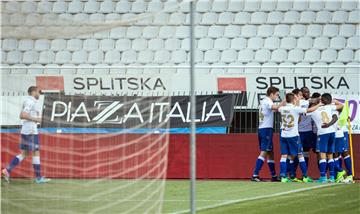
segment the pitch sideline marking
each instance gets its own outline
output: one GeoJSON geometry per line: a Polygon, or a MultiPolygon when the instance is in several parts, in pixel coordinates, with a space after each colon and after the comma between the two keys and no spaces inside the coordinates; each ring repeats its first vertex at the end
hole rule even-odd
{"type": "MultiPolygon", "coordinates": [[[[247,201],[251,201],[259,199],[264,199],[279,196],[281,196],[294,193],[301,192],[314,189],[318,189],[331,186],[340,185],[338,184],[326,184],[324,185],[320,185],[293,190],[282,192],[271,194],[270,195],[258,196],[247,198],[235,200],[228,201],[226,202],[220,203],[213,205],[201,207],[195,210],[197,211],[201,211],[209,209],[211,209],[219,207],[233,204],[247,201]]],[[[172,214],[182,214],[189,213],[190,211],[188,208],[187,210],[183,210],[175,212],[169,213],[172,214]]]]}

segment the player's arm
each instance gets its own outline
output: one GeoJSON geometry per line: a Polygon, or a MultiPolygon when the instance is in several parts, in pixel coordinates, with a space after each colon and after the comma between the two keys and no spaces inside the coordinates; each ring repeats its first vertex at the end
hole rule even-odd
{"type": "Polygon", "coordinates": [[[279,104],[274,104],[271,106],[271,110],[276,111],[278,111],[280,107],[285,106],[286,102],[286,100],[284,100],[279,104]]]}
{"type": "Polygon", "coordinates": [[[322,103],[319,103],[307,109],[307,113],[310,113],[316,111],[321,105],[322,107],[322,103]]]}
{"type": "Polygon", "coordinates": [[[20,116],[19,114],[20,119],[24,120],[33,121],[31,122],[41,123],[41,118],[39,117],[34,117],[30,116],[30,111],[32,107],[32,103],[30,102],[25,101],[23,105],[22,112],[21,110],[20,116]]]}
{"type": "Polygon", "coordinates": [[[332,119],[329,123],[323,123],[322,128],[327,128],[335,124],[338,119],[337,115],[335,114],[333,114],[332,119]]]}
{"type": "Polygon", "coordinates": [[[336,110],[340,111],[338,110],[342,110],[343,106],[344,105],[337,100],[335,98],[333,101],[334,106],[335,104],[336,110]]]}
{"type": "Polygon", "coordinates": [[[30,114],[24,111],[23,110],[20,114],[20,119],[24,120],[33,121],[31,122],[41,123],[41,119],[40,117],[36,118],[38,117],[34,117],[30,116],[30,114]]]}

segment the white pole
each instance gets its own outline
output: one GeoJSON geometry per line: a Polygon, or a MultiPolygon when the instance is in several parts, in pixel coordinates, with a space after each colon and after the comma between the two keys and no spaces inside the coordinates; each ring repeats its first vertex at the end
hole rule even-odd
{"type": "Polygon", "coordinates": [[[190,206],[191,214],[196,214],[196,191],[195,187],[196,179],[196,126],[195,122],[196,114],[196,107],[195,86],[194,63],[194,13],[195,7],[193,1],[190,1],[190,101],[191,105],[190,112],[191,110],[190,137],[190,180],[191,178],[190,187],[190,206]]]}

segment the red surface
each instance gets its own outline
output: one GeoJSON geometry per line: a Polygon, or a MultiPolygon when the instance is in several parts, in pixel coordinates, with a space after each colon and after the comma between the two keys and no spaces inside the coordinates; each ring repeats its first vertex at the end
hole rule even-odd
{"type": "Polygon", "coordinates": [[[217,79],[218,83],[218,91],[246,91],[246,78],[219,78],[217,79]]]}
{"type": "Polygon", "coordinates": [[[37,88],[38,86],[40,90],[64,90],[64,80],[63,76],[37,76],[36,78],[36,82],[37,88]]]}
{"type": "MultiPolygon", "coordinates": [[[[147,138],[140,138],[144,136],[138,134],[116,135],[117,136],[105,135],[86,134],[41,134],[41,154],[42,168],[45,175],[49,177],[69,177],[82,178],[107,176],[113,178],[136,177],[153,177],[159,174],[160,165],[153,173],[145,174],[158,163],[158,159],[165,154],[159,152],[164,144],[164,139],[160,139],[157,143],[150,144],[160,137],[156,135],[151,135],[147,138]],[[121,158],[146,148],[146,152],[136,158],[131,158],[121,161],[121,158]],[[132,167],[146,160],[151,160],[139,169],[131,171],[132,167]],[[124,146],[127,142],[140,141],[134,146],[124,146]],[[159,154],[150,159],[151,154],[159,154]]],[[[197,135],[197,178],[222,178],[233,179],[250,177],[258,154],[257,134],[235,134],[205,135],[197,135]]],[[[189,178],[189,136],[184,134],[175,134],[170,136],[170,141],[168,153],[168,161],[167,178],[189,178]]],[[[13,155],[18,153],[18,143],[19,135],[14,133],[1,133],[1,159],[2,167],[9,163],[13,155]]],[[[25,177],[32,176],[31,158],[29,158],[14,170],[12,176],[20,176],[25,177]]],[[[360,176],[360,135],[353,135],[353,142],[356,174],[360,176]]],[[[318,172],[314,154],[311,155],[309,174],[313,177],[318,177],[318,172]]],[[[279,150],[278,135],[274,135],[276,164],[278,172],[279,150]]],[[[268,168],[265,163],[260,175],[264,177],[269,177],[268,168]]]]}

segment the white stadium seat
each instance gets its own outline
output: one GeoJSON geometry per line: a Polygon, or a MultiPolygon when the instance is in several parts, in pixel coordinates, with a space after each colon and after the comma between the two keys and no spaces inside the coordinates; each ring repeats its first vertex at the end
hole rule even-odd
{"type": "Polygon", "coordinates": [[[304,25],[300,25],[294,24],[296,25],[292,25],[290,29],[290,36],[299,37],[301,37],[305,35],[306,30],[306,26],[304,25]]]}
{"type": "Polygon", "coordinates": [[[187,61],[187,55],[185,51],[183,50],[175,50],[177,51],[173,51],[171,57],[171,61],[175,63],[181,63],[187,61]]]}
{"type": "Polygon", "coordinates": [[[235,38],[231,40],[231,49],[240,50],[245,49],[247,46],[247,40],[244,38],[235,38]]]}
{"type": "Polygon", "coordinates": [[[202,16],[201,24],[204,25],[214,25],[217,21],[217,14],[212,12],[206,12],[208,13],[204,13],[202,16]]]}
{"type": "Polygon", "coordinates": [[[40,51],[39,59],[39,63],[43,64],[47,64],[54,63],[55,57],[55,53],[52,51],[42,51],[41,53],[40,51]]]}
{"type": "Polygon", "coordinates": [[[95,39],[85,39],[83,43],[83,49],[87,51],[97,50],[99,47],[99,40],[95,39]]]}
{"type": "Polygon", "coordinates": [[[18,50],[24,51],[33,49],[34,41],[29,39],[22,39],[24,40],[20,40],[18,46],[18,50]]]}
{"type": "Polygon", "coordinates": [[[150,12],[158,12],[162,10],[163,6],[162,2],[158,1],[150,1],[148,4],[147,11],[150,12]]]}
{"type": "Polygon", "coordinates": [[[229,0],[228,5],[228,10],[231,12],[235,12],[242,11],[244,7],[244,1],[234,0],[229,0]]]}
{"type": "Polygon", "coordinates": [[[277,37],[267,37],[264,41],[264,48],[272,50],[278,49],[280,46],[280,39],[277,37]]]}
{"type": "Polygon", "coordinates": [[[208,32],[208,36],[211,38],[216,38],[221,37],[224,33],[224,26],[220,26],[215,25],[211,26],[210,25],[208,32]]]}
{"type": "Polygon", "coordinates": [[[256,36],[257,28],[256,26],[252,25],[244,25],[241,30],[241,36],[245,37],[247,38],[256,36]]]}
{"type": "Polygon", "coordinates": [[[256,11],[260,9],[260,3],[262,3],[258,0],[251,0],[249,1],[245,1],[244,4],[244,11],[256,11]]]}
{"type": "Polygon", "coordinates": [[[267,14],[263,12],[255,12],[251,14],[251,19],[250,19],[252,24],[261,24],[266,23],[267,18],[267,14]]]}
{"type": "Polygon", "coordinates": [[[84,8],[84,12],[87,13],[96,13],[99,9],[100,3],[95,0],[90,0],[86,2],[85,1],[84,8]]]}
{"type": "Polygon", "coordinates": [[[164,45],[164,41],[162,39],[156,38],[154,39],[152,39],[148,41],[148,48],[151,50],[159,50],[163,49],[164,45]]]}
{"type": "Polygon", "coordinates": [[[75,1],[71,1],[68,5],[68,13],[81,13],[79,12],[83,11],[83,2],[82,2],[79,0],[73,0],[75,1]]]}
{"type": "Polygon", "coordinates": [[[56,53],[55,59],[55,63],[60,64],[69,63],[71,60],[71,53],[68,51],[60,51],[56,53]]]}
{"type": "Polygon", "coordinates": [[[175,31],[175,27],[171,26],[164,26],[160,27],[159,33],[159,37],[162,38],[170,38],[174,35],[175,31]]]}
{"type": "Polygon", "coordinates": [[[175,38],[169,38],[171,39],[167,39],[165,42],[165,49],[170,50],[176,50],[180,49],[181,45],[181,44],[180,40],[179,40],[175,38]]]}
{"type": "Polygon", "coordinates": [[[99,49],[105,51],[111,50],[114,49],[115,43],[113,39],[102,39],[101,41],[100,39],[99,45],[99,49]]]}
{"type": "Polygon", "coordinates": [[[215,63],[219,61],[220,59],[220,52],[217,50],[209,50],[205,52],[204,57],[204,62],[213,63],[215,63]]]}
{"type": "Polygon", "coordinates": [[[238,59],[236,59],[240,62],[248,63],[252,61],[254,58],[254,52],[252,50],[248,49],[243,49],[238,52],[238,59]]]}
{"type": "Polygon", "coordinates": [[[196,6],[196,10],[199,12],[206,12],[210,10],[211,8],[211,3],[209,1],[205,0],[199,0],[198,2],[197,0],[196,6]]]}
{"type": "MultiPolygon", "coordinates": [[[[79,64],[87,62],[88,56],[88,55],[87,51],[83,50],[79,50],[81,51],[74,51],[72,55],[71,61],[72,63],[79,64]]],[[[65,64],[67,63],[69,62],[65,62],[65,64]]]]}
{"type": "Polygon", "coordinates": [[[296,11],[306,11],[308,8],[308,1],[293,1],[292,9],[296,11]]]}
{"type": "Polygon", "coordinates": [[[166,50],[159,50],[155,52],[154,58],[154,62],[157,63],[168,63],[170,59],[170,52],[166,50]]]}
{"type": "Polygon", "coordinates": [[[263,63],[269,61],[271,57],[271,53],[270,51],[265,49],[260,49],[262,50],[258,50],[256,51],[254,60],[258,62],[263,63]]]}
{"type": "Polygon", "coordinates": [[[131,11],[129,12],[136,13],[141,13],[145,11],[146,10],[146,6],[144,1],[136,1],[132,2],[132,4],[131,11]]]}
{"type": "Polygon", "coordinates": [[[316,18],[316,22],[319,23],[330,23],[332,19],[332,15],[331,12],[327,11],[321,11],[317,12],[316,18]]]}
{"type": "Polygon", "coordinates": [[[178,26],[177,28],[176,26],[176,31],[175,36],[178,38],[188,38],[189,36],[189,27],[187,26],[178,26]]]}
{"type": "Polygon", "coordinates": [[[289,50],[296,48],[297,41],[296,40],[294,37],[285,37],[281,39],[280,48],[284,49],[289,50]]]}
{"type": "Polygon", "coordinates": [[[127,50],[122,53],[121,62],[122,63],[126,64],[135,63],[137,62],[137,52],[133,50],[127,50]]]}
{"type": "Polygon", "coordinates": [[[177,13],[173,13],[170,15],[168,24],[171,25],[179,25],[184,24],[186,17],[184,13],[180,13],[176,12],[177,13]]]}
{"type": "Polygon", "coordinates": [[[289,35],[290,30],[289,25],[285,25],[281,24],[280,25],[276,25],[274,28],[274,36],[281,37],[283,37],[289,35]]]}
{"type": "Polygon", "coordinates": [[[35,41],[34,50],[41,51],[47,50],[50,49],[50,40],[44,39],[39,39],[35,41]]]}
{"type": "Polygon", "coordinates": [[[276,10],[281,11],[287,11],[292,10],[292,5],[293,1],[282,1],[282,2],[277,4],[277,6],[276,10]]]}
{"type": "Polygon", "coordinates": [[[272,11],[276,9],[277,2],[275,1],[261,1],[261,3],[260,10],[263,11],[268,11],[268,12],[272,11]]]}
{"type": "Polygon", "coordinates": [[[238,12],[235,16],[234,20],[234,24],[245,24],[249,23],[251,18],[251,14],[247,12],[238,12]]]}
{"type": "Polygon", "coordinates": [[[15,39],[4,39],[2,43],[2,47],[1,45],[2,50],[8,51],[12,50],[16,50],[17,49],[18,41],[15,39]]]}
{"type": "Polygon", "coordinates": [[[51,41],[51,47],[50,49],[54,51],[57,51],[66,49],[66,46],[67,44],[65,39],[55,39],[51,41]]]}
{"type": "Polygon", "coordinates": [[[314,39],[313,47],[317,49],[323,50],[329,48],[330,42],[329,38],[327,37],[318,37],[314,39]]]}
{"type": "Polygon", "coordinates": [[[346,22],[348,18],[348,13],[344,11],[335,11],[334,13],[333,11],[332,23],[338,23],[340,24],[346,22]]]}
{"type": "Polygon", "coordinates": [[[313,63],[319,60],[320,58],[320,51],[317,49],[309,49],[311,50],[307,50],[304,55],[304,61],[307,62],[313,63]]]}
{"type": "Polygon", "coordinates": [[[282,22],[283,18],[283,13],[278,11],[273,11],[269,13],[267,17],[267,23],[270,24],[278,24],[282,22]]]}
{"type": "Polygon", "coordinates": [[[67,41],[67,47],[66,49],[70,51],[74,51],[81,50],[82,48],[82,40],[78,39],[71,39],[67,41]]]}
{"type": "Polygon", "coordinates": [[[337,59],[337,51],[334,49],[327,49],[323,51],[322,50],[321,57],[320,61],[328,63],[333,62],[337,59]]]}
{"type": "Polygon", "coordinates": [[[115,11],[114,12],[120,13],[124,13],[124,14],[129,12],[131,7],[131,6],[130,2],[126,1],[120,1],[116,3],[115,11]]]}
{"type": "Polygon", "coordinates": [[[253,38],[249,38],[248,43],[248,44],[247,48],[250,49],[255,50],[263,48],[264,42],[264,40],[262,38],[258,37],[251,37],[253,38]]]}
{"type": "Polygon", "coordinates": [[[232,38],[236,38],[237,37],[241,34],[241,30],[240,26],[234,25],[229,25],[225,27],[224,33],[224,37],[232,38]]]}
{"type": "MultiPolygon", "coordinates": [[[[26,13],[32,13],[36,11],[37,9],[37,7],[36,2],[26,1],[24,2],[22,2],[21,5],[21,12],[26,13]]],[[[54,6],[55,8],[55,4],[54,2],[54,6]]]]}
{"type": "Polygon", "coordinates": [[[354,54],[352,50],[348,49],[343,49],[338,52],[338,56],[337,61],[345,63],[353,61],[354,54]]]}
{"type": "Polygon", "coordinates": [[[103,62],[104,55],[103,51],[97,50],[89,52],[88,57],[88,63],[95,64],[97,64],[103,62]]]}
{"type": "Polygon", "coordinates": [[[306,35],[312,37],[317,37],[321,35],[322,35],[322,25],[316,24],[311,24],[307,26],[307,28],[306,35]]]}
{"type": "Polygon", "coordinates": [[[55,13],[65,13],[67,10],[67,3],[66,3],[63,1],[57,1],[53,3],[53,6],[52,11],[55,13]]]}
{"type": "Polygon", "coordinates": [[[237,52],[235,50],[231,49],[226,49],[228,50],[224,50],[221,54],[221,61],[226,63],[235,62],[237,59],[237,52]]]}
{"type": "Polygon", "coordinates": [[[142,33],[142,28],[138,26],[132,26],[127,28],[126,37],[132,39],[138,38],[141,37],[142,33]]]}
{"type": "Polygon", "coordinates": [[[302,13],[301,11],[299,23],[307,24],[308,23],[313,23],[315,21],[316,17],[316,13],[312,11],[303,11],[302,13]]]}
{"type": "Polygon", "coordinates": [[[227,10],[228,8],[228,2],[226,1],[213,1],[212,6],[212,11],[217,12],[223,12],[227,10]]]}
{"type": "Polygon", "coordinates": [[[291,24],[296,23],[299,21],[300,17],[300,16],[299,12],[295,11],[287,11],[284,15],[283,23],[291,24]]]}
{"type": "MultiPolygon", "coordinates": [[[[234,14],[230,12],[222,12],[224,13],[220,13],[218,19],[217,24],[224,25],[228,25],[232,23],[234,18],[234,14]]],[[[204,16],[203,17],[204,19],[204,16]]]]}
{"type": "Polygon", "coordinates": [[[114,8],[114,4],[113,1],[109,0],[105,0],[101,2],[100,5],[99,12],[104,13],[109,13],[113,12],[114,8]]]}
{"type": "Polygon", "coordinates": [[[341,5],[341,1],[325,1],[325,4],[324,9],[326,10],[335,11],[340,9],[341,5]]]}
{"type": "Polygon", "coordinates": [[[146,40],[142,38],[139,38],[132,41],[132,50],[133,50],[137,51],[144,50],[147,48],[147,42],[146,40]]]}
{"type": "Polygon", "coordinates": [[[347,39],[347,43],[346,48],[357,50],[360,49],[360,36],[355,36],[351,37],[347,39]]]}
{"type": "Polygon", "coordinates": [[[271,57],[271,61],[279,63],[285,61],[287,58],[287,51],[283,49],[276,49],[278,50],[274,50],[272,53],[271,57]]]}
{"type": "Polygon", "coordinates": [[[37,62],[38,61],[39,53],[37,51],[29,50],[31,51],[27,51],[23,53],[23,57],[22,62],[28,64],[32,64],[37,62]]]}
{"type": "Polygon", "coordinates": [[[168,13],[161,13],[159,14],[154,17],[153,24],[156,25],[166,25],[168,23],[170,16],[168,13]]]}
{"type": "Polygon", "coordinates": [[[227,38],[219,38],[215,40],[214,43],[214,49],[223,50],[225,50],[231,47],[230,46],[231,41],[227,38]]]}
{"type": "Polygon", "coordinates": [[[213,40],[209,38],[203,38],[199,40],[198,45],[199,46],[197,46],[199,50],[206,50],[213,49],[213,40]]]}
{"type": "Polygon", "coordinates": [[[37,3],[37,12],[40,13],[48,13],[52,12],[53,3],[49,1],[41,1],[37,3]]]}
{"type": "Polygon", "coordinates": [[[323,30],[323,36],[332,37],[334,37],[338,35],[338,26],[336,25],[331,24],[329,25],[324,25],[323,30]]]}
{"type": "Polygon", "coordinates": [[[209,29],[209,27],[207,26],[195,26],[195,38],[202,38],[207,36],[209,29]]]}
{"type": "Polygon", "coordinates": [[[350,37],[355,34],[355,26],[353,25],[347,24],[343,24],[345,25],[340,25],[339,31],[339,35],[345,37],[350,37]]]}
{"type": "Polygon", "coordinates": [[[257,36],[264,37],[268,37],[273,35],[274,30],[272,25],[261,25],[258,27],[257,36]]]}
{"type": "Polygon", "coordinates": [[[358,23],[360,19],[360,10],[354,10],[353,12],[352,10],[349,14],[348,18],[348,22],[351,23],[358,24],[358,23]]]}
{"type": "Polygon", "coordinates": [[[295,63],[300,62],[302,61],[304,57],[304,53],[303,50],[299,49],[293,49],[288,52],[288,56],[287,60],[290,62],[291,62],[295,63]]]}
{"type": "Polygon", "coordinates": [[[154,57],[153,51],[149,50],[143,50],[145,51],[140,51],[138,55],[138,62],[143,63],[151,63],[153,61],[153,57],[154,57]]]}
{"type": "Polygon", "coordinates": [[[322,1],[309,1],[309,10],[318,11],[322,10],[324,7],[324,2],[322,1]]]}
{"type": "Polygon", "coordinates": [[[330,48],[332,48],[338,50],[342,49],[344,48],[346,43],[346,39],[343,37],[335,37],[331,39],[330,42],[330,48]]]}
{"type": "Polygon", "coordinates": [[[305,50],[309,49],[313,47],[313,39],[310,37],[300,37],[297,41],[297,48],[299,48],[305,50]]]}

